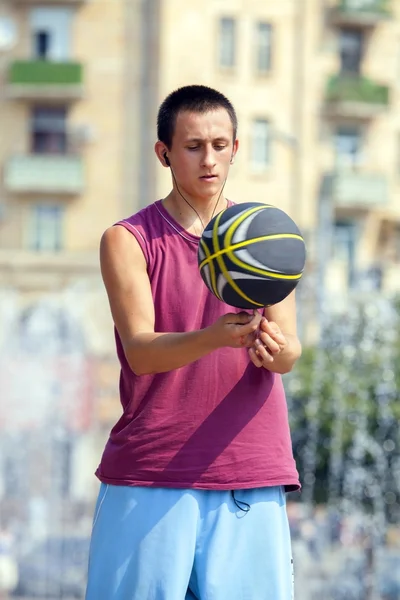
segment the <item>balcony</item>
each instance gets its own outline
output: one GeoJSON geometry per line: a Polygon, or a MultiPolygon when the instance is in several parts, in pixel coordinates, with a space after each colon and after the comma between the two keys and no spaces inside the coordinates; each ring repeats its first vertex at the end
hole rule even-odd
{"type": "Polygon", "coordinates": [[[330,78],[326,87],[325,102],[325,111],[329,116],[347,117],[365,119],[372,118],[383,111],[387,110],[389,103],[389,87],[374,82],[364,77],[355,75],[339,74],[330,78]]]}
{"type": "Polygon", "coordinates": [[[336,26],[371,27],[378,25],[382,21],[390,19],[392,15],[391,10],[391,0],[339,0],[336,7],[333,8],[330,15],[331,23],[336,26]]]}
{"type": "Polygon", "coordinates": [[[78,6],[85,3],[90,0],[11,0],[17,5],[21,5],[32,6],[40,4],[41,5],[49,5],[58,6],[56,5],[64,6],[69,5],[74,6],[78,6]]]}
{"type": "Polygon", "coordinates": [[[81,99],[83,96],[83,68],[81,64],[76,62],[59,62],[31,60],[22,61],[18,60],[11,63],[8,73],[6,88],[6,94],[9,99],[20,99],[32,101],[72,101],[81,99]]]}
{"type": "Polygon", "coordinates": [[[25,155],[15,156],[6,161],[4,168],[4,184],[7,191],[11,193],[26,194],[53,194],[74,196],[81,194],[84,190],[85,180],[83,162],[81,156],[71,155],[52,155],[39,154],[35,155],[25,155]]]}
{"type": "Polygon", "coordinates": [[[359,209],[381,208],[386,206],[389,202],[389,184],[385,175],[371,171],[365,171],[348,170],[344,169],[337,172],[332,172],[325,175],[323,183],[323,196],[330,198],[336,208],[359,209]]]}

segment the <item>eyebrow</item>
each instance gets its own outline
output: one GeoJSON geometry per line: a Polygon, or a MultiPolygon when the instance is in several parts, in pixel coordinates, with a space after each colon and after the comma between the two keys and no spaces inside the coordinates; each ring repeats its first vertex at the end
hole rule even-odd
{"type": "MultiPolygon", "coordinates": [[[[206,140],[203,138],[190,138],[184,141],[187,143],[202,143],[206,140]]],[[[231,138],[220,136],[219,137],[214,139],[213,142],[229,142],[231,138]]]]}

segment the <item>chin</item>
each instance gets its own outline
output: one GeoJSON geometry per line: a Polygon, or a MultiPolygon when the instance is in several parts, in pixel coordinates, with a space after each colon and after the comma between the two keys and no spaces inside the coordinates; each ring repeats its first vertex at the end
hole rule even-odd
{"type": "Polygon", "coordinates": [[[221,192],[221,186],[218,182],[218,184],[209,185],[206,189],[202,187],[195,192],[196,196],[200,199],[209,200],[214,198],[220,194],[221,192]]]}

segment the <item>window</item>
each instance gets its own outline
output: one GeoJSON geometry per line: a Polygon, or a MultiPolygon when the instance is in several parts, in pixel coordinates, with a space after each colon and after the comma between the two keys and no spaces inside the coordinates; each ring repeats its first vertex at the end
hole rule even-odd
{"type": "Polygon", "coordinates": [[[357,222],[348,220],[350,221],[336,221],[334,227],[334,237],[333,241],[334,245],[333,251],[334,259],[345,262],[347,265],[347,269],[348,283],[349,287],[353,287],[355,283],[355,254],[357,243],[358,231],[357,222]]]}
{"type": "Polygon", "coordinates": [[[73,15],[73,11],[66,7],[42,7],[33,8],[30,12],[30,24],[32,47],[32,57],[41,60],[64,61],[70,58],[71,35],[71,30],[73,15]]]}
{"type": "Polygon", "coordinates": [[[271,70],[272,58],[272,27],[269,23],[259,22],[257,25],[256,39],[257,47],[257,59],[256,68],[259,73],[266,73],[271,70]]]}
{"type": "Polygon", "coordinates": [[[251,159],[252,167],[256,169],[263,169],[269,166],[271,159],[271,153],[270,124],[268,120],[264,119],[256,119],[253,123],[252,128],[251,159]]]}
{"type": "Polygon", "coordinates": [[[50,33],[47,31],[37,31],[34,37],[34,43],[35,47],[34,49],[34,53],[36,57],[44,60],[48,58],[50,49],[50,33]]]}
{"type": "Polygon", "coordinates": [[[62,250],[63,226],[64,210],[62,206],[56,205],[36,205],[32,210],[30,225],[29,245],[31,250],[40,251],[48,251],[52,252],[62,250]]]}
{"type": "Polygon", "coordinates": [[[354,29],[342,29],[340,32],[339,44],[340,48],[341,72],[343,74],[351,74],[356,75],[360,73],[361,64],[363,49],[363,35],[361,30],[354,29]]]}
{"type": "Polygon", "coordinates": [[[339,126],[336,131],[335,136],[336,166],[339,167],[353,167],[360,164],[362,160],[362,136],[360,128],[356,126],[339,126]]]}
{"type": "Polygon", "coordinates": [[[235,66],[236,56],[236,24],[234,19],[230,18],[222,18],[220,21],[220,54],[219,58],[220,66],[226,68],[231,68],[235,66]]]}
{"type": "Polygon", "coordinates": [[[67,151],[66,120],[67,114],[66,108],[58,107],[34,107],[31,114],[31,148],[33,153],[38,154],[44,153],[49,154],[65,154],[67,151]]]}

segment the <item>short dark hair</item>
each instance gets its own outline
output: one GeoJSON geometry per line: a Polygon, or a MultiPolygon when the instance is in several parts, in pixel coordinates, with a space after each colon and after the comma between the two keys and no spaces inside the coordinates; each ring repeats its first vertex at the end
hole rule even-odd
{"type": "Polygon", "coordinates": [[[203,114],[210,111],[224,108],[228,113],[232,123],[234,140],[236,139],[238,123],[235,110],[231,102],[223,94],[216,90],[206,86],[200,85],[190,85],[178,89],[169,94],[162,103],[159,109],[157,121],[157,130],[158,140],[164,143],[168,149],[171,149],[178,114],[185,111],[203,114]]]}

